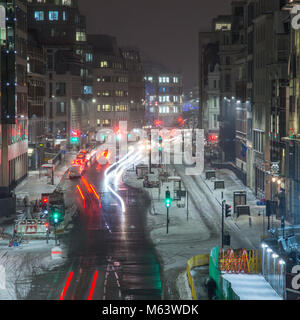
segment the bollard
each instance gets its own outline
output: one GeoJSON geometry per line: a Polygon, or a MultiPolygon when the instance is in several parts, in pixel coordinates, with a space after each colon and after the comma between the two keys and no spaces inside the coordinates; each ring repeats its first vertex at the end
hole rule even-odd
{"type": "Polygon", "coordinates": [[[249,227],[253,226],[252,225],[252,220],[250,216],[249,218],[249,227]]]}
{"type": "Polygon", "coordinates": [[[53,260],[58,259],[60,259],[62,255],[62,249],[59,247],[56,247],[52,248],[51,252],[51,256],[53,260]]]}

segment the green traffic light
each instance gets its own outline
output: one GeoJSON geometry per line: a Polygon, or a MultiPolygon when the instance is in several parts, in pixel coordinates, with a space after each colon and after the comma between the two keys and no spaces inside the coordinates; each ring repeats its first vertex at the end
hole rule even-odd
{"type": "Polygon", "coordinates": [[[168,209],[171,205],[172,201],[170,198],[166,198],[165,200],[165,204],[168,209]]]}
{"type": "Polygon", "coordinates": [[[77,137],[72,137],[71,139],[71,143],[74,144],[80,143],[79,142],[79,138],[77,137]]]}

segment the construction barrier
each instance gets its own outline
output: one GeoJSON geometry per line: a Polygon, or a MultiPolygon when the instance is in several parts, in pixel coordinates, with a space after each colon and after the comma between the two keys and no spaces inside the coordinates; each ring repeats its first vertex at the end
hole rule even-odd
{"type": "Polygon", "coordinates": [[[191,274],[191,270],[196,267],[204,266],[209,265],[209,254],[202,254],[204,255],[199,255],[195,256],[188,260],[187,265],[187,274],[190,288],[191,288],[193,300],[197,300],[197,297],[194,283],[193,278],[191,274]]]}
{"type": "Polygon", "coordinates": [[[222,277],[221,276],[221,281],[222,295],[222,299],[225,300],[240,300],[239,296],[235,293],[231,286],[231,283],[222,277]]]}
{"type": "Polygon", "coordinates": [[[25,219],[27,220],[16,221],[15,228],[15,232],[19,234],[28,235],[46,234],[47,228],[46,223],[47,225],[47,221],[43,219],[25,219]]]}
{"type": "Polygon", "coordinates": [[[219,247],[217,246],[211,250],[209,257],[209,277],[215,281],[216,285],[216,295],[217,299],[222,300],[223,294],[222,295],[221,278],[221,273],[219,269],[219,247]]]}
{"type": "Polygon", "coordinates": [[[225,250],[221,250],[219,257],[219,270],[224,271],[228,273],[251,273],[257,274],[261,272],[261,252],[258,250],[253,250],[237,249],[235,250],[231,249],[226,252],[225,250]]]}
{"type": "Polygon", "coordinates": [[[222,277],[222,273],[240,273],[257,274],[261,272],[261,253],[259,250],[231,249],[226,251],[222,250],[220,251],[219,247],[214,247],[211,251],[209,259],[209,277],[213,279],[216,283],[216,293],[217,299],[222,300],[239,300],[239,298],[236,294],[232,288],[230,283],[222,277]]]}

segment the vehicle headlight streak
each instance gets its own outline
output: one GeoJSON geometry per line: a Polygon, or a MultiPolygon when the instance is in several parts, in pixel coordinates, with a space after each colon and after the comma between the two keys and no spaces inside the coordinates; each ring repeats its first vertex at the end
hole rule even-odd
{"type": "Polygon", "coordinates": [[[109,167],[107,169],[105,172],[104,177],[105,175],[105,185],[110,192],[120,201],[122,213],[126,213],[126,209],[124,201],[120,196],[110,185],[110,180],[112,177],[112,175],[116,175],[116,172],[121,168],[117,166],[119,166],[127,160],[128,161],[133,154],[134,154],[135,150],[132,150],[132,151],[122,158],[120,160],[109,167]],[[113,169],[116,168],[118,169],[113,169]]]}

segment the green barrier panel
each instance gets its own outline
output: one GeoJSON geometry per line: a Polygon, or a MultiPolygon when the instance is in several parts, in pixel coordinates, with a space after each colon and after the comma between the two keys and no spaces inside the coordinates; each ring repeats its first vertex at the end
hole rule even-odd
{"type": "Polygon", "coordinates": [[[217,299],[222,300],[223,296],[222,294],[221,279],[221,274],[219,270],[219,247],[217,246],[211,250],[209,260],[209,277],[213,279],[216,283],[216,293],[217,299]]]}

